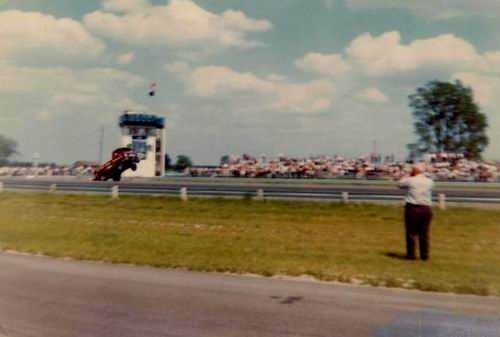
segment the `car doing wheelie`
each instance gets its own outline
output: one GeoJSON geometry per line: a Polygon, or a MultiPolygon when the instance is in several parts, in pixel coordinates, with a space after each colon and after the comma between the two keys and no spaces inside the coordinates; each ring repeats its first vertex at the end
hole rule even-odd
{"type": "Polygon", "coordinates": [[[94,181],[105,181],[111,179],[114,181],[120,181],[122,173],[127,170],[130,169],[134,171],[137,169],[137,164],[141,161],[137,153],[131,149],[125,147],[123,148],[119,148],[113,151],[112,155],[112,159],[107,162],[103,165],[95,170],[94,175],[94,181]]]}

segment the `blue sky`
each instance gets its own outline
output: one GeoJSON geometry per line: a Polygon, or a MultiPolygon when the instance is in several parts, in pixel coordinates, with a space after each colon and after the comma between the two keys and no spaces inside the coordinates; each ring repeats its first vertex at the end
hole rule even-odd
{"type": "Polygon", "coordinates": [[[413,140],[412,120],[406,97],[417,87],[432,79],[447,80],[460,79],[475,90],[477,101],[490,120],[489,135],[492,141],[485,156],[500,160],[500,114],[496,108],[500,102],[500,47],[499,27],[500,3],[493,0],[478,1],[318,0],[243,1],[239,0],[95,0],[77,1],[55,0],[2,0],[0,4],[0,132],[18,140],[22,159],[29,159],[37,151],[44,160],[70,163],[79,159],[96,160],[98,152],[98,129],[104,125],[106,152],[118,145],[117,116],[125,109],[136,109],[161,114],[167,118],[167,150],[173,155],[186,153],[198,163],[214,163],[222,155],[244,153],[275,155],[282,153],[301,156],[320,154],[362,155],[370,151],[375,139],[380,151],[403,157],[406,151],[405,145],[413,140]],[[152,99],[146,95],[150,82],[158,83],[158,95],[152,99]]]}

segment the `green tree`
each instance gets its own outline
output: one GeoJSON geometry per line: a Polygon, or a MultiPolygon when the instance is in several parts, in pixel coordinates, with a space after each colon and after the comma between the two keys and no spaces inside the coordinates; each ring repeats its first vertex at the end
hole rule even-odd
{"type": "Polygon", "coordinates": [[[409,96],[409,105],[413,111],[415,131],[419,140],[413,144],[409,144],[410,156],[426,153],[441,152],[461,153],[470,159],[479,159],[489,142],[486,132],[488,125],[487,117],[482,113],[474,100],[472,89],[463,85],[460,81],[450,82],[432,81],[417,89],[416,93],[409,96]]]}
{"type": "Polygon", "coordinates": [[[175,166],[177,171],[181,171],[193,166],[192,162],[189,156],[183,155],[179,155],[178,154],[177,159],[175,166]]]}
{"type": "Polygon", "coordinates": [[[16,141],[13,140],[6,137],[2,135],[0,135],[0,164],[5,164],[11,156],[17,153],[17,145],[16,141]]]}
{"type": "Polygon", "coordinates": [[[170,154],[165,154],[164,162],[165,164],[165,170],[170,170],[172,167],[172,161],[170,156],[168,155],[170,154]]]}
{"type": "Polygon", "coordinates": [[[228,164],[229,164],[230,160],[230,156],[228,155],[223,155],[220,159],[220,166],[222,166],[228,164]]]}

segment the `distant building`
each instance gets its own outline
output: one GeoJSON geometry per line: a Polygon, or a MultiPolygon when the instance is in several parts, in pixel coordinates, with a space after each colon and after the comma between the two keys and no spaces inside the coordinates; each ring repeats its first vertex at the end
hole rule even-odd
{"type": "Polygon", "coordinates": [[[123,115],[119,118],[119,124],[122,134],[121,145],[132,149],[137,152],[141,160],[136,171],[128,170],[124,172],[124,176],[133,177],[148,177],[163,176],[165,171],[164,160],[166,151],[165,148],[165,138],[164,133],[165,119],[156,115],[146,114],[130,111],[125,111],[123,115]]]}

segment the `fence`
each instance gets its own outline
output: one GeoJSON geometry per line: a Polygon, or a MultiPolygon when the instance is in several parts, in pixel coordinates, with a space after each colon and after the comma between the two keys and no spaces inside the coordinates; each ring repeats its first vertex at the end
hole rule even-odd
{"type": "MultiPolygon", "coordinates": [[[[60,193],[107,194],[116,199],[123,195],[160,195],[176,197],[186,200],[190,197],[225,197],[242,198],[250,196],[258,200],[269,199],[294,200],[315,200],[353,202],[385,201],[390,202],[402,202],[405,192],[397,189],[370,187],[353,187],[338,185],[327,187],[287,186],[262,186],[207,184],[131,183],[124,182],[119,184],[103,182],[61,182],[14,179],[0,181],[0,191],[26,191],[60,193]]],[[[447,202],[460,203],[500,204],[500,189],[451,190],[437,190],[433,198],[441,208],[445,208],[447,202]]]]}

